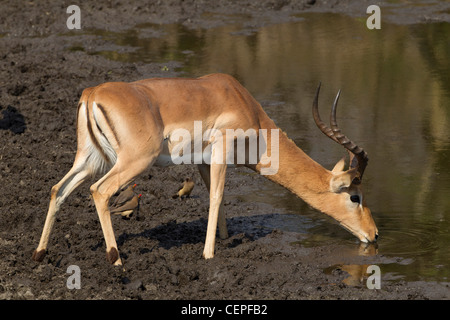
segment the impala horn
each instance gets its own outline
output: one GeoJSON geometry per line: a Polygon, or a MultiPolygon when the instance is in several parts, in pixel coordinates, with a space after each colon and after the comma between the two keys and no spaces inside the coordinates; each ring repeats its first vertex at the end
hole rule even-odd
{"type": "Polygon", "coordinates": [[[318,100],[321,84],[319,83],[313,103],[312,111],[315,122],[319,129],[327,136],[345,148],[349,152],[350,160],[350,168],[357,168],[358,174],[352,181],[353,184],[360,184],[362,179],[363,174],[368,162],[368,157],[366,152],[343,134],[337,124],[336,117],[336,109],[340,94],[340,89],[333,104],[330,117],[330,124],[331,128],[329,127],[321,120],[318,109],[318,100]]]}

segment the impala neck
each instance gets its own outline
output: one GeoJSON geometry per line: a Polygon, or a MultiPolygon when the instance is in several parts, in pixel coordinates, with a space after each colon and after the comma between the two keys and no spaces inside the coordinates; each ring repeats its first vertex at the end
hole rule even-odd
{"type": "MultiPolygon", "coordinates": [[[[306,154],[290,139],[279,128],[279,164],[277,173],[272,175],[265,175],[265,177],[286,188],[320,211],[327,212],[327,201],[324,200],[329,194],[329,189],[331,172],[326,169],[312,159],[306,154]]],[[[271,119],[261,122],[262,128],[272,129],[277,128],[271,119]]],[[[255,170],[261,173],[257,165],[255,170]]]]}

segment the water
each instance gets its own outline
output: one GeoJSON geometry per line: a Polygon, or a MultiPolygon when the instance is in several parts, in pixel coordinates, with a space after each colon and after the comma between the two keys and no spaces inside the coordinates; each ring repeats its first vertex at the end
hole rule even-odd
{"type": "MultiPolygon", "coordinates": [[[[186,76],[199,76],[214,72],[231,73],[259,100],[270,117],[309,155],[327,168],[331,168],[345,153],[343,149],[322,135],[314,124],[311,114],[311,105],[317,84],[321,81],[322,87],[319,105],[323,114],[327,112],[337,91],[342,88],[338,117],[339,124],[344,132],[368,152],[370,160],[364,176],[365,195],[379,230],[378,254],[387,257],[398,257],[401,262],[383,265],[382,270],[405,280],[449,281],[450,267],[450,124],[450,24],[442,23],[402,26],[383,23],[381,30],[367,30],[365,20],[334,14],[308,14],[298,16],[298,21],[253,29],[245,27],[245,17],[235,17],[234,24],[206,30],[190,30],[180,25],[141,25],[130,31],[115,33],[94,30],[88,31],[118,46],[125,46],[130,50],[95,50],[87,53],[102,55],[110,59],[130,62],[135,61],[167,63],[173,60],[183,62],[179,70],[186,76]]],[[[299,232],[305,232],[304,223],[310,224],[303,245],[324,245],[337,242],[352,248],[356,246],[355,238],[282,188],[266,180],[242,197],[247,201],[270,202],[278,211],[299,217],[290,221],[289,231],[295,231],[297,222],[299,232]]],[[[75,39],[72,50],[86,50],[75,39]]]]}

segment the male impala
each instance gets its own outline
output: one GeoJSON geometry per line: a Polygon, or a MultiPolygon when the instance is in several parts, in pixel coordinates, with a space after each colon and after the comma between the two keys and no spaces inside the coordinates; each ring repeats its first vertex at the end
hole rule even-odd
{"type": "MultiPolygon", "coordinates": [[[[261,161],[261,154],[269,155],[276,145],[280,157],[270,160],[278,162],[275,166],[278,170],[267,178],[283,186],[303,199],[312,206],[334,218],[363,242],[376,241],[377,230],[370,211],[363,200],[360,183],[368,159],[366,153],[343,135],[337,126],[335,119],[337,99],[333,105],[330,130],[321,120],[318,114],[319,85],[313,105],[313,114],[317,125],[326,135],[345,147],[350,152],[350,169],[344,172],[344,160],[339,161],[331,172],[310,158],[283,133],[278,135],[278,128],[248,91],[232,77],[224,74],[213,74],[195,79],[174,78],[170,79],[150,79],[127,83],[106,83],[93,88],[85,89],[78,104],[77,119],[77,152],[73,166],[63,179],[52,188],[49,208],[40,242],[33,254],[33,260],[43,261],[56,213],[69,194],[90,176],[108,171],[103,177],[90,187],[105,239],[107,260],[116,266],[121,264],[108,207],[109,200],[116,191],[127,185],[152,165],[170,164],[169,158],[179,139],[172,136],[176,129],[182,128],[193,134],[195,121],[202,121],[202,132],[213,129],[226,135],[226,129],[256,130],[267,129],[267,135],[258,135],[259,140],[264,139],[265,150],[260,150],[257,163],[245,162],[245,166],[259,172],[273,164],[261,161]],[[273,135],[271,130],[276,130],[277,135],[273,135]]],[[[207,231],[203,255],[205,259],[213,258],[217,223],[221,239],[228,236],[222,202],[227,161],[221,161],[198,164],[199,171],[210,193],[210,204],[207,231]]],[[[217,142],[212,139],[206,143],[202,142],[202,150],[207,150],[208,145],[217,142]]],[[[225,160],[229,148],[221,154],[225,160]]]]}

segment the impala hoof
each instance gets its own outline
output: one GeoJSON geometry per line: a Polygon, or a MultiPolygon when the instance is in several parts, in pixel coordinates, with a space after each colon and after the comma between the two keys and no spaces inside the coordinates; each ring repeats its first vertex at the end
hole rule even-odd
{"type": "Polygon", "coordinates": [[[119,259],[119,263],[115,263],[117,262],[119,258],[119,254],[117,249],[113,247],[108,251],[107,249],[106,257],[109,262],[114,265],[121,265],[121,263],[119,259]]]}
{"type": "Polygon", "coordinates": [[[42,262],[43,259],[46,253],[46,250],[44,249],[42,249],[38,251],[36,250],[33,252],[32,259],[33,260],[37,262],[42,262]]]}

